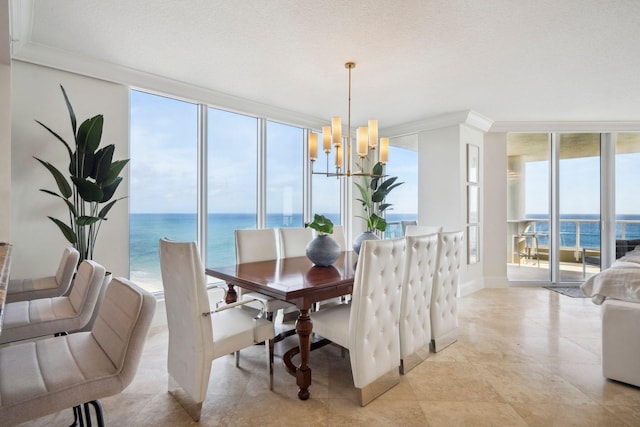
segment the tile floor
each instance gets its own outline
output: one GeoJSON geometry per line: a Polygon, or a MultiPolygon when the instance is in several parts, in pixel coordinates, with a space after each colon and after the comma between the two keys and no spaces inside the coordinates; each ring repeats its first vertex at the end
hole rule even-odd
{"type": "MultiPolygon", "coordinates": [[[[314,426],[587,426],[640,426],[640,389],[602,378],[600,362],[600,327],[599,308],[586,298],[575,299],[541,288],[520,288],[484,289],[459,299],[459,340],[402,377],[399,385],[364,408],[359,406],[352,382],[348,356],[344,360],[338,347],[330,345],[312,353],[313,381],[311,399],[303,402],[297,399],[294,378],[286,373],[280,359],[276,358],[275,391],[268,391],[264,346],[257,346],[242,352],[240,369],[235,368],[233,356],[224,357],[215,361],[200,426],[277,426],[299,424],[314,426]]],[[[101,400],[107,426],[181,426],[196,425],[167,392],[166,356],[167,332],[165,327],[156,327],[150,333],[142,363],[132,384],[122,394],[101,400]]],[[[68,426],[73,419],[70,409],[20,426],[68,426]]],[[[280,355],[298,340],[292,337],[279,344],[276,350],[280,355]]]]}

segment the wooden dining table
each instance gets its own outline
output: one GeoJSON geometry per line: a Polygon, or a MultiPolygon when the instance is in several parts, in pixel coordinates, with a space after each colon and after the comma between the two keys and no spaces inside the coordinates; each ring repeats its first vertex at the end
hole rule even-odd
{"type": "MultiPolygon", "coordinates": [[[[286,367],[295,375],[298,388],[298,397],[302,400],[308,399],[310,395],[309,388],[311,384],[311,369],[309,362],[313,325],[308,313],[314,303],[352,293],[357,255],[352,251],[344,251],[333,265],[326,267],[314,266],[306,256],[238,264],[222,267],[206,268],[206,274],[225,281],[229,287],[227,294],[227,303],[233,302],[235,295],[234,287],[238,286],[246,290],[258,292],[267,296],[295,304],[300,311],[295,326],[299,341],[300,365],[295,368],[288,357],[283,357],[286,367]]],[[[290,355],[295,353],[286,352],[290,355]]]]}

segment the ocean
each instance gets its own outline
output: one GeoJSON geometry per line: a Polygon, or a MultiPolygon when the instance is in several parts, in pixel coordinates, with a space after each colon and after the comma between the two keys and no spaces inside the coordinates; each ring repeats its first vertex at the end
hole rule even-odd
{"type": "MultiPolygon", "coordinates": [[[[180,241],[196,241],[196,214],[130,214],[130,274],[131,280],[153,291],[162,291],[158,249],[159,239],[163,237],[180,241]]],[[[235,251],[234,230],[256,228],[256,214],[234,213],[232,214],[210,214],[208,218],[208,231],[207,266],[221,266],[235,263],[235,251]]],[[[579,226],[580,247],[593,248],[600,248],[600,233],[597,215],[562,215],[560,228],[561,247],[576,247],[576,231],[579,226]]],[[[630,239],[640,238],[640,215],[619,215],[617,226],[617,239],[622,237],[622,221],[632,221],[624,223],[625,238],[630,239]]],[[[303,227],[302,215],[283,216],[282,214],[269,214],[267,218],[267,228],[285,227],[303,227]]],[[[527,215],[527,219],[534,220],[540,246],[548,246],[549,223],[544,215],[527,215]]],[[[391,224],[387,230],[388,237],[398,237],[402,235],[400,220],[415,220],[417,216],[410,214],[389,214],[387,219],[391,224]]],[[[339,214],[325,214],[335,223],[339,223],[339,214]]]]}
{"type": "MultiPolygon", "coordinates": [[[[560,216],[560,247],[577,247],[577,237],[579,236],[579,246],[585,248],[596,249],[600,249],[600,232],[599,215],[593,214],[565,214],[560,216]]],[[[640,215],[618,215],[616,219],[616,239],[621,239],[623,234],[623,226],[625,239],[636,239],[640,238],[640,215]]],[[[538,244],[541,246],[548,246],[549,226],[548,215],[538,215],[528,214],[525,219],[530,219],[535,221],[535,230],[538,235],[538,244]]]]}
{"type": "MultiPolygon", "coordinates": [[[[162,291],[158,250],[159,239],[165,237],[172,240],[183,241],[196,241],[196,214],[177,214],[173,213],[155,214],[131,213],[130,218],[130,276],[131,280],[152,291],[162,291]]],[[[235,263],[235,243],[234,230],[256,228],[256,222],[255,213],[233,213],[231,214],[212,214],[208,216],[207,260],[205,265],[214,267],[228,265],[235,263]]],[[[298,214],[287,216],[280,214],[268,214],[267,219],[267,228],[290,227],[303,227],[302,215],[298,214]]],[[[396,223],[388,227],[388,236],[398,236],[402,234],[399,221],[404,220],[416,220],[415,214],[388,214],[388,221],[396,223]]],[[[338,214],[324,214],[336,224],[340,222],[338,214]]]]}

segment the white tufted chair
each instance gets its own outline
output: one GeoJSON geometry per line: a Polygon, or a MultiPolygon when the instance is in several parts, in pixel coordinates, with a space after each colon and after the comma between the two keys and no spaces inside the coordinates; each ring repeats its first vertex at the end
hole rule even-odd
{"type": "Polygon", "coordinates": [[[74,425],[91,426],[89,404],[93,406],[97,415],[97,426],[104,426],[101,407],[98,400],[121,392],[132,382],[140,362],[144,345],[157,303],[153,295],[123,278],[117,278],[110,282],[105,293],[105,297],[92,331],[54,337],[0,347],[0,423],[7,427],[73,407],[75,419],[74,425]],[[82,417],[83,407],[86,418],[86,425],[82,417]]]}
{"type": "Polygon", "coordinates": [[[438,233],[406,237],[406,252],[401,304],[399,330],[400,334],[400,348],[401,358],[400,373],[404,374],[425,360],[429,355],[429,348],[431,340],[431,301],[433,280],[436,272],[436,262],[438,250],[438,233]]]}
{"type": "Polygon", "coordinates": [[[439,245],[437,265],[437,271],[433,285],[431,311],[432,343],[432,350],[436,353],[456,341],[458,332],[457,305],[457,294],[459,283],[459,273],[461,262],[463,246],[463,232],[440,232],[439,237],[439,245]]]}
{"type": "Polygon", "coordinates": [[[70,333],[78,331],[85,327],[91,320],[100,294],[104,294],[103,289],[105,282],[105,268],[96,262],[90,260],[86,260],[81,263],[69,296],[36,299],[27,301],[21,301],[5,304],[4,319],[0,336],[0,344],[10,342],[66,332],[70,333]]]}
{"type": "Polygon", "coordinates": [[[360,404],[363,406],[399,383],[400,347],[399,332],[400,300],[404,267],[405,239],[371,240],[363,242],[356,268],[351,304],[343,304],[323,309],[316,313],[311,314],[314,332],[349,350],[354,383],[360,394],[360,404]]]}
{"type": "Polygon", "coordinates": [[[411,225],[407,225],[405,231],[405,236],[410,236],[430,234],[437,233],[442,231],[442,226],[429,226],[411,225]]]}
{"type": "Polygon", "coordinates": [[[277,230],[279,238],[279,257],[282,258],[304,256],[306,256],[306,247],[310,241],[314,238],[313,229],[309,228],[279,228],[277,230]]]}
{"type": "MultiPolygon", "coordinates": [[[[168,359],[169,391],[196,422],[199,420],[203,401],[206,396],[211,370],[211,364],[214,359],[236,352],[251,345],[273,339],[274,335],[273,323],[267,320],[253,317],[249,312],[235,308],[251,300],[229,304],[211,312],[206,287],[204,272],[195,243],[191,242],[174,242],[164,239],[160,239],[160,259],[169,333],[168,359]]],[[[272,388],[272,347],[266,345],[270,388],[272,388]]]]}
{"type": "Polygon", "coordinates": [[[79,253],[74,247],[67,247],[63,252],[62,257],[55,276],[49,276],[37,278],[19,279],[11,279],[8,286],[7,291],[6,302],[26,301],[34,299],[55,297],[65,295],[69,291],[78,262],[79,258],[79,253]]]}

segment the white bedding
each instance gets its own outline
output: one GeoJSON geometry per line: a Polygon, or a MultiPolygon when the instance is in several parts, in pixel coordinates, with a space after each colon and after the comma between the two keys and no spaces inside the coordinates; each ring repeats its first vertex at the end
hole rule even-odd
{"type": "Polygon", "coordinates": [[[623,257],[615,261],[611,267],[587,279],[581,286],[581,288],[584,294],[591,297],[594,303],[600,305],[607,298],[640,303],[640,247],[636,247],[633,251],[629,252],[623,257]]]}

